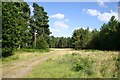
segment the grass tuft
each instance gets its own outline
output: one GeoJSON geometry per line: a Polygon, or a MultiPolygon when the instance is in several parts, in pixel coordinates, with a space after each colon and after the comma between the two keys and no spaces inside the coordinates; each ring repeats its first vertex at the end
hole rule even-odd
{"type": "Polygon", "coordinates": [[[21,60],[24,59],[22,60],[26,59],[31,58],[35,56],[38,56],[40,54],[38,53],[43,53],[51,51],[48,49],[44,50],[42,49],[17,49],[12,52],[14,54],[12,55],[7,57],[3,57],[2,60],[3,63],[9,62],[17,60],[21,60]],[[36,53],[37,53],[37,54],[36,55],[36,53]]]}
{"type": "MultiPolygon", "coordinates": [[[[51,58],[49,59],[41,65],[37,66],[34,70],[33,68],[32,74],[31,72],[28,76],[25,77],[34,78],[99,78],[97,77],[101,78],[105,78],[103,77],[108,78],[108,77],[110,78],[117,77],[116,64],[117,59],[119,61],[116,57],[117,56],[111,53],[113,52],[109,53],[111,52],[106,52],[107,55],[108,53],[107,57],[102,58],[99,56],[105,56],[103,52],[94,51],[96,52],[89,54],[87,52],[83,52],[82,50],[82,53],[76,52],[78,53],[74,52],[71,54],[67,54],[61,57],[51,58]],[[88,54],[85,54],[86,53],[88,54]],[[97,53],[99,54],[96,54],[97,53]]],[[[92,51],[87,51],[90,52],[92,51]]]]}

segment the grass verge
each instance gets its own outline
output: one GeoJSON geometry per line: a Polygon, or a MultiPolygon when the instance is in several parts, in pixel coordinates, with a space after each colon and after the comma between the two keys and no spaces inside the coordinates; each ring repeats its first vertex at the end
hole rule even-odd
{"type": "Polygon", "coordinates": [[[2,62],[3,64],[17,60],[23,60],[35,57],[36,56],[38,56],[43,55],[41,53],[49,52],[50,50],[49,49],[45,50],[41,49],[17,49],[12,52],[14,54],[12,55],[7,57],[3,57],[2,60],[2,62]]]}
{"type": "Polygon", "coordinates": [[[86,53],[85,52],[83,53],[76,53],[68,54],[58,58],[59,57],[53,58],[51,58],[46,61],[46,62],[41,65],[37,66],[34,70],[33,68],[33,71],[27,76],[24,77],[31,78],[114,78],[118,77],[116,65],[117,56],[112,54],[110,55],[108,51],[108,55],[109,54],[106,58],[101,58],[101,56],[105,56],[105,55],[101,53],[96,55],[97,52],[90,54],[89,55],[87,51],[87,56],[85,56],[81,55],[86,53]],[[94,57],[91,57],[91,55],[93,56],[94,54],[94,57]]]}

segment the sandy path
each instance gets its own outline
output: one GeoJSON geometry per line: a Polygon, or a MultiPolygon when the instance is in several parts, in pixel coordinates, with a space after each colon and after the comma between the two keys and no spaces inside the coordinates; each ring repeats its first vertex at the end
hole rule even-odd
{"type": "Polygon", "coordinates": [[[71,52],[71,49],[53,49],[53,51],[47,52],[45,55],[45,56],[40,57],[42,56],[37,56],[31,59],[26,60],[22,61],[17,62],[19,61],[15,61],[11,63],[7,66],[4,66],[2,69],[2,75],[3,73],[2,77],[5,78],[21,78],[30,73],[30,70],[31,72],[33,68],[34,69],[37,65],[41,64],[48,59],[52,57],[63,56],[61,55],[67,54],[71,52]]]}

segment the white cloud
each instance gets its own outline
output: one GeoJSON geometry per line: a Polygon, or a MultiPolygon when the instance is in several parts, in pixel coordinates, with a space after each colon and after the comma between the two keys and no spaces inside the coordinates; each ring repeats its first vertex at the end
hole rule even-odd
{"type": "Polygon", "coordinates": [[[91,9],[85,10],[84,8],[84,13],[85,11],[88,15],[89,14],[93,16],[96,16],[100,14],[101,13],[97,10],[91,9]]]}
{"type": "Polygon", "coordinates": [[[50,31],[55,32],[61,32],[61,30],[54,28],[50,28],[50,31]]]}
{"type": "Polygon", "coordinates": [[[100,11],[93,9],[86,9],[88,10],[84,9],[83,8],[83,12],[84,12],[92,16],[97,16],[97,17],[100,21],[107,22],[108,22],[110,18],[114,15],[117,20],[118,18],[118,13],[111,10],[111,12],[107,12],[101,13],[100,11]]]}
{"type": "Polygon", "coordinates": [[[30,4],[29,6],[31,14],[32,12],[33,14],[34,9],[30,4]]]}
{"type": "Polygon", "coordinates": [[[106,3],[102,0],[97,0],[98,4],[102,7],[108,7],[104,4],[106,3]]]}
{"type": "Polygon", "coordinates": [[[67,23],[70,21],[66,18],[65,19],[65,15],[60,13],[57,13],[57,14],[49,16],[52,20],[52,17],[55,21],[54,20],[51,26],[52,28],[49,29],[53,32],[52,33],[51,35],[58,36],[64,35],[65,36],[70,36],[68,35],[63,34],[67,31],[65,30],[68,30],[69,26],[67,23]]]}
{"type": "Polygon", "coordinates": [[[105,12],[99,15],[98,18],[100,20],[106,22],[108,22],[110,18],[114,15],[117,20],[118,18],[118,13],[117,12],[113,12],[112,9],[110,13],[105,12]]]}
{"type": "Polygon", "coordinates": [[[49,16],[51,17],[50,18],[62,19],[64,19],[65,15],[64,17],[64,14],[58,13],[54,15],[49,16]]]}
{"type": "Polygon", "coordinates": [[[62,29],[66,29],[70,27],[63,21],[55,21],[54,26],[62,29]]]}

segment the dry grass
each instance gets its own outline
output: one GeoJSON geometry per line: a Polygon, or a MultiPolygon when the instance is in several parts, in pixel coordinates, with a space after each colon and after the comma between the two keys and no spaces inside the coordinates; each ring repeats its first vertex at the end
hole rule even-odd
{"type": "MultiPolygon", "coordinates": [[[[118,70],[116,65],[116,61],[118,58],[118,56],[119,52],[113,51],[107,51],[85,50],[75,51],[77,50],[70,50],[66,51],[62,49],[61,50],[60,52],[58,48],[58,54],[64,54],[64,56],[55,57],[51,58],[41,65],[38,66],[34,69],[33,69],[32,73],[29,73],[31,74],[26,77],[33,78],[54,78],[52,77],[57,78],[113,78],[118,77],[118,70]],[[89,63],[87,64],[91,66],[91,68],[86,69],[86,68],[79,72],[75,72],[72,70],[70,69],[72,68],[74,64],[71,64],[73,63],[69,61],[73,60],[77,58],[81,60],[82,59],[87,60],[85,59],[90,59],[94,61],[94,63],[93,64],[89,64],[89,63]],[[89,73],[93,75],[88,75],[83,71],[86,71],[91,72],[89,73]],[[74,54],[80,54],[75,56],[77,57],[71,56],[74,54]],[[91,73],[92,72],[94,73],[91,73]]],[[[83,62],[84,64],[84,61],[83,62]]]]}
{"type": "Polygon", "coordinates": [[[80,57],[86,58],[90,58],[94,60],[95,61],[94,68],[95,72],[96,70],[96,77],[117,77],[115,76],[119,74],[117,74],[119,72],[116,70],[118,70],[116,65],[118,57],[120,53],[120,52],[116,51],[102,51],[96,50],[98,51],[94,50],[90,50],[86,51],[88,50],[74,51],[74,50],[70,53],[78,53],[82,56],[80,57]],[[113,74],[114,72],[115,74],[113,74]]]}
{"type": "Polygon", "coordinates": [[[51,49],[51,51],[50,52],[46,52],[43,54],[38,53],[40,52],[17,52],[12,56],[7,59],[6,58],[3,62],[2,68],[3,66],[3,71],[4,77],[22,77],[37,78],[72,78],[86,78],[90,77],[95,78],[101,77],[99,78],[107,77],[111,78],[112,77],[117,77],[118,75],[117,76],[118,69],[116,65],[118,65],[116,61],[117,61],[119,52],[112,51],[108,51],[90,50],[79,50],[79,51],[68,49],[51,49]],[[76,72],[70,69],[73,67],[73,64],[69,61],[74,58],[73,53],[78,54],[80,55],[76,55],[76,59],[78,57],[85,59],[89,59],[94,60],[94,64],[89,64],[93,67],[90,69],[85,69],[85,70],[93,72],[91,76],[87,75],[86,76],[84,72],[76,72]],[[28,77],[27,75],[28,73],[28,77]]]}

